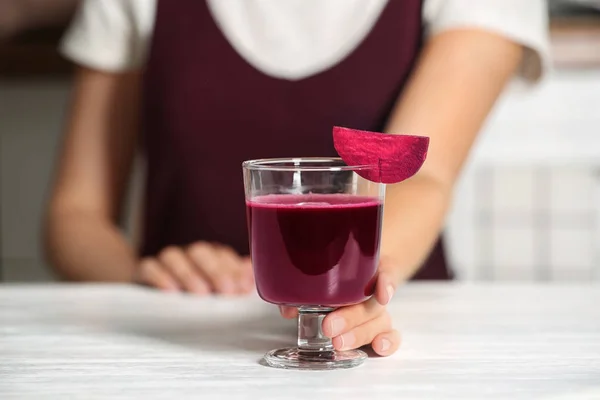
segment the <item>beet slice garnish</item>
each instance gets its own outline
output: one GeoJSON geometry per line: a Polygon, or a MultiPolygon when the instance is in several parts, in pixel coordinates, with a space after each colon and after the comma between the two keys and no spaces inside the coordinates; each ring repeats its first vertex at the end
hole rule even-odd
{"type": "Polygon", "coordinates": [[[344,162],[350,166],[375,166],[375,168],[355,171],[361,176],[371,181],[389,184],[402,182],[417,173],[425,161],[429,144],[429,138],[422,136],[391,134],[358,130],[341,127],[333,127],[333,138],[335,149],[344,162]]]}

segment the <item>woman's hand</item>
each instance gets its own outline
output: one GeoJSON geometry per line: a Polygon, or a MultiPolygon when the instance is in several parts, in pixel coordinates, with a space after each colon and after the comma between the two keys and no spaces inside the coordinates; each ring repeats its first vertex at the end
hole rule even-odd
{"type": "MultiPolygon", "coordinates": [[[[401,340],[399,332],[392,328],[392,321],[386,307],[392,298],[400,275],[398,268],[394,263],[387,259],[381,259],[374,296],[362,303],[340,308],[332,312],[324,319],[322,328],[325,335],[333,339],[333,345],[336,350],[345,350],[358,348],[370,344],[375,352],[382,356],[387,356],[392,354],[399,348],[401,340]]],[[[297,316],[297,310],[287,307],[279,308],[283,317],[290,318],[297,316]]]]}
{"type": "Polygon", "coordinates": [[[183,291],[199,295],[207,295],[213,293],[229,295],[242,295],[253,291],[254,283],[251,264],[249,257],[240,257],[234,250],[227,246],[203,242],[197,242],[185,248],[177,247],[168,247],[161,251],[157,257],[141,259],[134,280],[138,283],[151,286],[168,291],[183,291]]]}

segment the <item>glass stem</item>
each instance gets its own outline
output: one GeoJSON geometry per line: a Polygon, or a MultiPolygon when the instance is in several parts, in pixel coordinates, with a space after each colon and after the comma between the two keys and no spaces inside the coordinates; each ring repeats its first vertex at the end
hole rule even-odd
{"type": "Polygon", "coordinates": [[[322,329],[322,323],[327,314],[334,310],[333,308],[323,307],[299,307],[298,326],[298,347],[301,352],[328,352],[334,350],[331,338],[324,335],[322,329]]]}

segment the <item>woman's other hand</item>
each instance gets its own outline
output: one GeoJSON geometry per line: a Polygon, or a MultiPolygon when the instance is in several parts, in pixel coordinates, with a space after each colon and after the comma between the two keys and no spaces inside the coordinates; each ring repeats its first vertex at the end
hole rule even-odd
{"type": "Polygon", "coordinates": [[[198,295],[220,294],[227,295],[241,295],[250,293],[254,287],[254,283],[250,257],[240,257],[232,248],[223,245],[203,242],[197,242],[185,248],[172,246],[165,248],[155,257],[144,258],[139,263],[134,280],[138,283],[148,285],[166,291],[183,291],[198,295]]]}

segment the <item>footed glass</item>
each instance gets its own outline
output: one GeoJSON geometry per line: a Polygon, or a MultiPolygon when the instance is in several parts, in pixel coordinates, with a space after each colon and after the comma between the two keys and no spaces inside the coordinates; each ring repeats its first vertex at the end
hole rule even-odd
{"type": "Polygon", "coordinates": [[[265,354],[265,361],[272,367],[311,370],[348,368],[360,365],[367,357],[362,350],[334,351],[331,339],[323,334],[322,323],[327,314],[338,307],[361,303],[373,294],[379,255],[385,185],[365,180],[358,174],[375,166],[347,166],[339,158],[292,158],[287,159],[269,159],[246,161],[243,165],[250,248],[257,289],[262,299],[273,304],[299,308],[297,346],[273,350],[265,354]]]}

